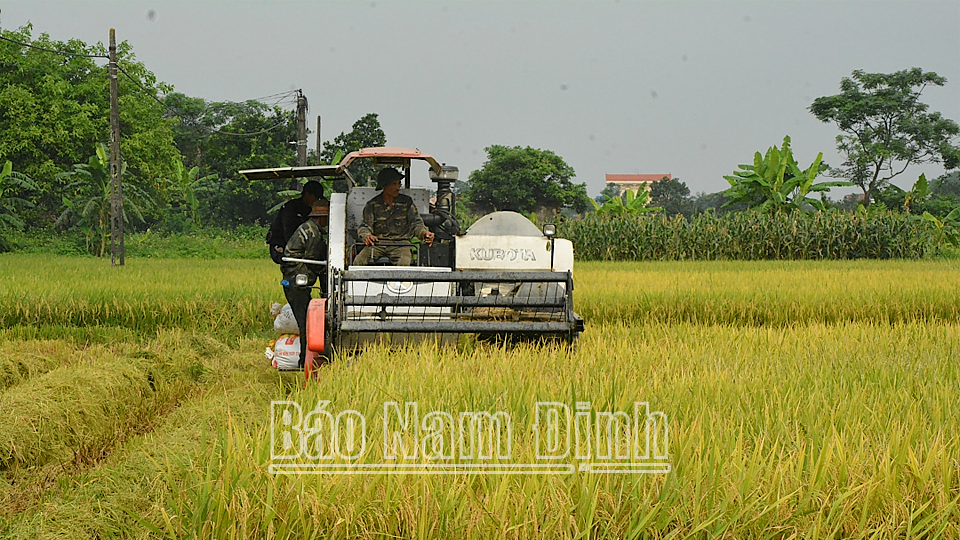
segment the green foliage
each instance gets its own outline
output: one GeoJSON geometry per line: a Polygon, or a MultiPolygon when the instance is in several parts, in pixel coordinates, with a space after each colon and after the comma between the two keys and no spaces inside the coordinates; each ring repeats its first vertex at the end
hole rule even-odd
{"type": "Polygon", "coordinates": [[[296,163],[295,148],[288,142],[296,139],[296,114],[276,106],[272,107],[253,100],[240,103],[232,102],[207,102],[199,98],[191,98],[179,93],[170,93],[165,101],[175,126],[176,139],[188,170],[198,167],[198,178],[190,182],[198,201],[201,221],[222,225],[249,224],[268,221],[268,209],[281,200],[276,193],[278,183],[271,181],[247,181],[238,174],[239,170],[291,166],[296,163]]]}
{"type": "Polygon", "coordinates": [[[733,176],[724,177],[732,186],[723,193],[730,199],[725,205],[741,203],[764,210],[775,210],[779,211],[800,210],[810,206],[818,210],[825,210],[822,200],[809,197],[811,193],[825,194],[832,187],[851,186],[849,182],[841,181],[813,182],[821,172],[822,153],[818,154],[813,163],[806,170],[801,170],[793,155],[790,145],[790,138],[785,136],[780,150],[775,146],[769,148],[764,156],[756,152],[753,165],[740,164],[741,171],[735,171],[733,176]]]}
{"type": "MultiPolygon", "coordinates": [[[[332,141],[325,142],[320,157],[322,161],[332,164],[337,164],[346,155],[352,152],[371,147],[381,147],[386,145],[386,137],[381,127],[376,113],[368,113],[354,123],[349,133],[342,132],[332,141]]],[[[375,180],[378,170],[371,160],[356,160],[347,169],[359,186],[370,186],[375,185],[375,180]]],[[[346,186],[337,186],[342,191],[346,186]]]]}
{"type": "Polygon", "coordinates": [[[465,196],[468,206],[481,214],[497,210],[508,210],[526,214],[543,210],[557,211],[567,206],[580,214],[591,207],[584,183],[574,184],[571,180],[576,176],[573,168],[567,165],[562,158],[549,150],[494,145],[486,148],[487,158],[481,169],[471,172],[465,196]]]}
{"type": "Polygon", "coordinates": [[[693,204],[690,198],[690,191],[686,184],[678,178],[672,178],[664,177],[650,185],[650,203],[658,207],[662,207],[665,214],[669,216],[681,214],[689,218],[693,211],[693,204]]]}
{"type": "Polygon", "coordinates": [[[826,212],[771,212],[750,211],[722,214],[702,213],[688,221],[679,215],[669,218],[663,215],[617,216],[590,214],[581,219],[562,221],[557,234],[571,240],[578,260],[761,260],[895,258],[919,258],[932,254],[936,246],[936,239],[931,237],[929,226],[909,215],[885,210],[865,211],[852,214],[835,210],[826,212]]]}
{"type": "Polygon", "coordinates": [[[34,205],[29,201],[20,196],[40,189],[28,176],[12,170],[12,162],[6,161],[0,169],[0,253],[10,251],[12,247],[3,233],[5,229],[23,230],[24,222],[20,215],[21,209],[30,208],[34,205]]]}
{"type": "MultiPolygon", "coordinates": [[[[59,210],[66,178],[58,175],[95,152],[96,145],[109,140],[109,83],[105,67],[98,65],[101,60],[79,56],[66,56],[5,41],[0,42],[0,124],[0,154],[14,163],[19,170],[35,180],[40,188],[28,198],[36,206],[22,216],[29,224],[41,225],[52,223],[59,210]]],[[[136,60],[128,43],[124,42],[117,45],[120,65],[137,83],[124,74],[119,76],[121,148],[131,172],[142,178],[147,185],[158,185],[168,172],[173,157],[177,155],[170,126],[162,117],[163,109],[156,95],[171,88],[160,82],[136,60]]],[[[103,44],[88,45],[79,40],[53,41],[45,33],[35,39],[31,37],[32,25],[13,31],[0,29],[0,35],[38,47],[84,55],[106,54],[103,44]]]]}
{"type": "Polygon", "coordinates": [[[619,185],[615,183],[608,183],[601,192],[594,200],[598,203],[602,205],[609,200],[615,197],[619,197],[621,194],[621,189],[619,185]]]}
{"type": "Polygon", "coordinates": [[[12,167],[12,162],[7,160],[0,169],[0,230],[7,228],[13,228],[19,230],[24,229],[24,223],[18,212],[21,208],[29,208],[33,206],[31,202],[21,196],[39,190],[39,186],[24,174],[14,171],[12,167]]]}
{"type": "Polygon", "coordinates": [[[948,242],[955,247],[960,246],[960,207],[957,207],[941,219],[934,216],[928,212],[923,212],[923,219],[934,226],[939,240],[948,242]]]}
{"type": "Polygon", "coordinates": [[[175,192],[175,203],[184,208],[190,219],[195,225],[201,225],[199,208],[201,204],[196,194],[209,191],[209,182],[218,178],[214,172],[198,179],[200,168],[196,166],[188,169],[184,166],[182,160],[178,159],[174,162],[173,172],[170,182],[175,192]]]}
{"type": "MultiPolygon", "coordinates": [[[[60,173],[57,177],[71,180],[64,190],[65,194],[62,199],[64,209],[54,225],[62,227],[77,227],[84,233],[91,253],[98,257],[106,254],[111,234],[111,188],[108,151],[104,145],[98,145],[95,154],[85,163],[75,164],[71,172],[60,173]]],[[[121,214],[125,224],[130,222],[131,215],[139,221],[143,221],[144,210],[155,204],[150,196],[135,183],[129,181],[132,177],[126,175],[126,162],[120,166],[123,195],[121,214]]]]}
{"type": "Polygon", "coordinates": [[[846,158],[842,166],[831,174],[847,178],[864,191],[864,205],[869,205],[877,191],[912,164],[929,163],[943,163],[948,170],[960,166],[960,149],[955,142],[960,130],[957,122],[945,118],[938,112],[928,112],[928,105],[920,101],[922,91],[927,85],[943,86],[947,80],[933,72],[924,72],[918,67],[889,74],[870,73],[855,69],[851,78],[842,78],[840,86],[841,94],[815,99],[809,110],[821,121],[835,123],[842,133],[837,138],[837,148],[846,158]]]}
{"type": "Polygon", "coordinates": [[[664,208],[656,207],[648,207],[650,200],[650,195],[646,190],[642,190],[636,195],[633,190],[626,190],[622,196],[617,196],[608,200],[601,205],[594,200],[590,200],[596,213],[602,215],[636,215],[658,211],[662,211],[664,208]]]}

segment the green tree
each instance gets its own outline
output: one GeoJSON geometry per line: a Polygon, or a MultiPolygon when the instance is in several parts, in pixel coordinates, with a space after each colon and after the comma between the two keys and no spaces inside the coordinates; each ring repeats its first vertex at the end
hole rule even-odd
{"type": "Polygon", "coordinates": [[[693,209],[689,195],[690,191],[686,184],[678,178],[663,177],[659,180],[652,183],[650,190],[650,203],[656,206],[662,207],[665,213],[670,216],[681,214],[689,218],[693,209]]]}
{"type": "Polygon", "coordinates": [[[780,148],[770,147],[764,155],[756,151],[753,165],[743,164],[739,165],[741,170],[735,171],[733,175],[724,177],[732,186],[723,193],[730,199],[724,206],[741,203],[762,209],[787,210],[799,210],[808,205],[819,210],[824,210],[824,203],[823,199],[830,188],[848,186],[853,184],[843,181],[831,181],[815,183],[816,177],[822,173],[826,166],[822,166],[822,153],[818,154],[813,163],[806,170],[801,170],[793,155],[790,145],[790,138],[786,135],[780,148]],[[813,193],[819,193],[823,196],[819,199],[808,196],[813,193]]]}
{"type": "Polygon", "coordinates": [[[494,145],[486,148],[487,158],[481,169],[473,171],[469,176],[469,186],[465,194],[468,204],[475,210],[482,213],[497,210],[509,210],[526,214],[543,210],[558,211],[563,208],[570,208],[581,214],[591,207],[590,199],[587,195],[585,184],[573,184],[572,179],[576,176],[573,168],[566,164],[562,158],[549,150],[494,145]]]}
{"type": "Polygon", "coordinates": [[[620,197],[621,193],[621,189],[619,185],[615,183],[608,183],[598,196],[593,199],[597,202],[602,205],[608,201],[616,197],[620,197]]]}
{"type": "Polygon", "coordinates": [[[918,67],[889,74],[871,73],[856,69],[850,78],[843,78],[840,84],[841,94],[816,98],[809,109],[820,121],[835,123],[842,133],[837,138],[837,148],[846,159],[841,167],[831,172],[833,176],[845,177],[863,190],[863,205],[868,206],[877,192],[893,178],[904,172],[909,165],[923,163],[943,163],[948,170],[960,166],[960,149],[954,144],[960,128],[955,121],[945,118],[938,112],[928,112],[928,105],[920,101],[921,93],[928,85],[943,86],[947,80],[933,72],[924,72],[918,67]]]}
{"type": "MultiPolygon", "coordinates": [[[[321,160],[325,163],[334,163],[338,154],[345,156],[351,152],[357,151],[363,148],[386,146],[386,137],[381,127],[376,113],[368,113],[353,124],[352,129],[348,134],[343,132],[331,141],[325,142],[321,154],[321,160]]],[[[378,170],[370,160],[357,160],[350,164],[347,170],[360,186],[366,186],[375,185],[375,178],[378,170]]]]}
{"type": "Polygon", "coordinates": [[[947,215],[954,209],[960,206],[960,172],[954,172],[945,174],[930,183],[931,196],[924,204],[926,211],[937,217],[941,218],[947,215]]]}
{"type": "MultiPolygon", "coordinates": [[[[24,214],[26,225],[51,223],[59,212],[62,192],[68,179],[58,175],[95,152],[96,145],[109,140],[109,83],[104,60],[89,57],[107,54],[102,44],[88,45],[79,40],[55,41],[45,34],[35,39],[31,37],[32,26],[28,25],[14,31],[0,29],[1,36],[35,47],[24,46],[8,41],[0,41],[0,133],[0,154],[11,160],[17,169],[35,180],[40,188],[29,196],[35,208],[24,214]]],[[[146,182],[159,186],[177,153],[169,123],[162,118],[164,108],[158,101],[158,95],[169,90],[169,86],[161,83],[136,60],[129,43],[118,43],[118,58],[122,70],[118,80],[121,130],[121,151],[131,171],[146,182]]]]}
{"type": "MultiPolygon", "coordinates": [[[[168,115],[174,123],[175,138],[184,156],[187,171],[197,167],[197,178],[190,182],[197,197],[201,220],[226,225],[247,224],[269,221],[268,210],[281,200],[276,191],[281,185],[274,181],[246,181],[237,171],[248,169],[292,166],[296,164],[296,148],[289,143],[296,140],[296,116],[294,112],[252,100],[241,102],[210,102],[176,93],[167,96],[168,115]]],[[[176,173],[169,177],[176,178],[176,173]]]]}

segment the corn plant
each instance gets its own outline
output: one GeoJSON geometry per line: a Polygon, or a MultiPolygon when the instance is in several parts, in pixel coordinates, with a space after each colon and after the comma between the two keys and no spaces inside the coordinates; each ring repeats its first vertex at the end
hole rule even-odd
{"type": "Polygon", "coordinates": [[[561,221],[559,229],[560,236],[572,240],[578,260],[712,260],[725,259],[754,260],[803,259],[920,258],[932,253],[930,246],[930,226],[908,214],[879,209],[854,213],[834,211],[809,213],[748,211],[718,215],[710,213],[699,214],[688,222],[681,216],[591,214],[582,219],[561,221]]]}

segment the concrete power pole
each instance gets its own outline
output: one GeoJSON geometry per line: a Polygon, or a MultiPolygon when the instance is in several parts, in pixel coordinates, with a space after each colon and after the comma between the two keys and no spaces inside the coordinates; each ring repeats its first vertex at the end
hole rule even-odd
{"type": "Polygon", "coordinates": [[[125,266],[125,255],[123,221],[123,206],[122,183],[120,172],[121,167],[120,146],[117,63],[115,29],[111,28],[109,46],[109,77],[110,99],[110,152],[109,163],[111,194],[111,266],[125,266]]]}
{"type": "MultiPolygon", "coordinates": [[[[298,136],[297,143],[297,165],[304,168],[307,164],[307,140],[306,118],[307,100],[303,94],[302,91],[298,90],[297,107],[297,132],[298,136]]],[[[294,179],[290,189],[300,189],[299,180],[294,179]]]]}
{"type": "Polygon", "coordinates": [[[317,165],[322,165],[321,156],[322,147],[321,136],[321,117],[319,114],[317,117],[317,127],[316,131],[317,143],[316,151],[317,165]]]}

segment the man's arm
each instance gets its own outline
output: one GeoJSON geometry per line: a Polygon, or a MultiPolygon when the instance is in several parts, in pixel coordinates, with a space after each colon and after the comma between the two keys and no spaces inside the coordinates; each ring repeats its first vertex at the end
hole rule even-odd
{"type": "MultiPolygon", "coordinates": [[[[285,246],[283,256],[302,259],[306,250],[308,237],[305,230],[306,226],[300,226],[291,237],[285,246]]],[[[292,275],[304,272],[305,266],[303,263],[283,262],[281,268],[284,275],[292,275]]]]}
{"type": "Polygon", "coordinates": [[[361,224],[358,228],[357,232],[359,240],[367,245],[371,245],[376,242],[377,239],[372,228],[375,221],[373,206],[369,201],[363,208],[361,224]],[[372,242],[368,242],[368,238],[371,238],[372,242]]]}
{"type": "Polygon", "coordinates": [[[410,237],[416,237],[427,242],[428,245],[432,245],[434,236],[425,225],[415,204],[410,204],[407,213],[407,219],[410,224],[410,237]]]}

